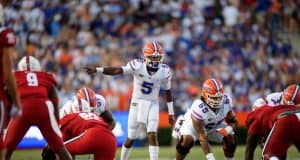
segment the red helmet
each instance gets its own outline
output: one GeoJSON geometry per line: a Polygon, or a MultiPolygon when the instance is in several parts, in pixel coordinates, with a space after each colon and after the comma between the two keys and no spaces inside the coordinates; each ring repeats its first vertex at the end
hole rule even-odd
{"type": "Polygon", "coordinates": [[[159,66],[162,62],[163,60],[163,56],[164,52],[160,44],[156,42],[149,42],[145,44],[143,48],[143,55],[144,61],[146,64],[148,66],[152,68],[159,68],[159,66]]]}
{"type": "Polygon", "coordinates": [[[291,84],[293,85],[290,85],[284,90],[282,95],[282,99],[285,104],[292,105],[300,106],[300,86],[295,84],[291,84]]]}
{"type": "Polygon", "coordinates": [[[77,99],[83,99],[87,101],[91,107],[96,107],[95,92],[91,89],[87,87],[84,87],[80,88],[77,92],[76,97],[77,95],[77,99]]]}
{"type": "Polygon", "coordinates": [[[208,79],[203,83],[201,95],[205,102],[206,103],[211,107],[214,108],[220,108],[223,103],[224,90],[223,85],[219,80],[213,79],[208,79]]]}

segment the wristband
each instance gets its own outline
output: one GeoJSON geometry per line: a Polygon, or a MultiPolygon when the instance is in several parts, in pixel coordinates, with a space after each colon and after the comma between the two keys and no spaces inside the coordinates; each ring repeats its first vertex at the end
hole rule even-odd
{"type": "Polygon", "coordinates": [[[96,67],[96,71],[100,73],[103,73],[104,69],[104,67],[96,67]]]}
{"type": "Polygon", "coordinates": [[[225,126],[225,129],[229,135],[233,135],[234,133],[233,128],[231,126],[227,126],[226,128],[225,126]]]}
{"type": "Polygon", "coordinates": [[[174,112],[173,101],[169,102],[167,102],[167,104],[169,115],[174,115],[174,112]]]}
{"type": "Polygon", "coordinates": [[[206,154],[206,159],[209,160],[215,160],[215,158],[213,154],[214,153],[210,153],[206,154]]]}

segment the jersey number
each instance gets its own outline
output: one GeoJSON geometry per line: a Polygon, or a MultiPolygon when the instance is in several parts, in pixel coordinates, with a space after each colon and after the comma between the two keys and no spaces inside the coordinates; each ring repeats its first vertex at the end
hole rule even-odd
{"type": "Polygon", "coordinates": [[[142,90],[141,88],[142,93],[146,94],[150,94],[152,91],[153,85],[155,84],[147,82],[144,81],[142,85],[142,90]]]}
{"type": "Polygon", "coordinates": [[[27,73],[26,77],[28,85],[29,86],[38,86],[38,82],[37,75],[34,73],[27,73]]]}

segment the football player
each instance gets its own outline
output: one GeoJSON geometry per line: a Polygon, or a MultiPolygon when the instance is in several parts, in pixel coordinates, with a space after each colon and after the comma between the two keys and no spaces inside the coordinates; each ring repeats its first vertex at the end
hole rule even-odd
{"type": "Polygon", "coordinates": [[[282,113],[276,118],[278,119],[274,124],[268,137],[265,143],[265,145],[263,149],[263,159],[266,160],[284,160],[286,157],[287,151],[289,147],[293,144],[295,145],[298,151],[300,151],[300,138],[298,134],[300,130],[300,109],[295,109],[297,110],[287,111],[282,113]]]}
{"type": "Polygon", "coordinates": [[[164,52],[160,44],[156,42],[149,42],[144,45],[142,52],[143,52],[143,60],[135,59],[129,62],[126,66],[120,67],[87,67],[86,69],[88,74],[101,73],[107,75],[129,74],[133,75],[133,91],[130,106],[128,120],[128,133],[127,138],[122,148],[121,153],[121,160],[127,160],[129,156],[134,140],[138,137],[138,134],[141,128],[146,128],[148,136],[150,160],[157,160],[159,152],[159,146],[157,138],[157,132],[159,117],[159,103],[158,101],[160,88],[166,91],[166,98],[169,114],[169,122],[172,127],[175,120],[174,113],[172,96],[171,91],[171,70],[169,66],[162,63],[163,61],[164,52]]]}
{"type": "Polygon", "coordinates": [[[112,131],[110,126],[100,117],[96,114],[92,112],[79,112],[77,113],[73,113],[65,115],[60,121],[61,131],[62,129],[63,137],[65,142],[64,143],[72,155],[90,154],[94,154],[94,160],[114,160],[117,149],[117,142],[115,137],[112,131]],[[94,139],[98,136],[98,140],[94,139]]]}
{"type": "Polygon", "coordinates": [[[262,106],[266,104],[271,107],[276,106],[282,104],[290,105],[294,105],[294,100],[298,98],[296,97],[300,97],[300,94],[299,85],[293,84],[291,84],[281,92],[275,92],[268,95],[264,98],[258,98],[254,103],[252,109],[253,110],[262,106]]]}
{"type": "Polygon", "coordinates": [[[71,160],[72,158],[70,154],[66,149],[63,143],[61,131],[60,131],[56,120],[58,115],[54,113],[58,113],[58,100],[56,88],[58,84],[52,74],[47,73],[41,71],[41,67],[39,61],[35,58],[31,56],[24,56],[18,64],[18,71],[15,72],[17,83],[17,88],[20,95],[22,106],[23,113],[20,117],[16,119],[12,119],[9,123],[4,141],[4,144],[6,152],[5,159],[9,160],[12,154],[16,147],[23,137],[31,125],[36,125],[41,131],[46,140],[50,147],[58,154],[61,159],[66,160],[71,160]]]}
{"type": "Polygon", "coordinates": [[[76,95],[77,96],[72,99],[74,100],[67,101],[64,105],[60,110],[60,119],[64,117],[66,115],[72,113],[80,112],[88,109],[100,116],[107,122],[112,130],[115,126],[115,121],[112,114],[110,110],[107,106],[105,99],[102,95],[98,94],[97,94],[91,89],[87,87],[82,87],[77,91],[76,95]]]}
{"type": "Polygon", "coordinates": [[[267,137],[270,132],[274,122],[276,121],[278,115],[286,111],[296,109],[296,106],[292,105],[279,105],[275,107],[271,107],[267,105],[264,105],[264,106],[257,108],[250,113],[248,115],[246,121],[246,126],[248,130],[247,133],[246,147],[245,154],[245,159],[248,160],[253,160],[254,153],[256,148],[258,144],[265,141],[267,137]]]}
{"type": "Polygon", "coordinates": [[[4,21],[3,8],[1,4],[0,5],[0,114],[0,159],[2,159],[3,155],[2,156],[3,142],[3,130],[5,126],[6,125],[4,121],[8,122],[7,121],[8,116],[7,113],[10,113],[10,116],[13,117],[20,116],[21,114],[21,106],[18,94],[16,87],[16,84],[15,77],[12,71],[12,65],[13,67],[12,58],[13,53],[14,54],[15,50],[16,38],[14,32],[9,28],[4,27],[4,21]]]}
{"type": "MultiPolygon", "coordinates": [[[[76,105],[71,105],[65,106],[64,110],[64,114],[61,118],[60,122],[60,126],[62,131],[66,147],[73,156],[77,155],[88,154],[94,154],[94,160],[110,160],[114,159],[115,154],[117,145],[116,140],[114,136],[111,131],[113,127],[114,121],[110,112],[105,104],[105,98],[98,94],[94,94],[92,90],[86,87],[82,87],[77,93],[76,100],[80,103],[72,103],[76,105]],[[96,107],[91,107],[89,102],[86,101],[88,100],[92,101],[93,97],[96,101],[96,107]],[[99,137],[101,140],[95,140],[95,137],[99,137]],[[106,123],[106,121],[109,122],[111,123],[106,123]]],[[[55,160],[55,154],[50,148],[46,147],[43,151],[42,155],[44,160],[55,160]]]]}
{"type": "Polygon", "coordinates": [[[183,160],[189,152],[193,145],[194,145],[195,141],[199,140],[203,151],[206,156],[207,160],[216,160],[210,146],[209,141],[212,141],[218,143],[223,143],[223,148],[225,156],[227,160],[231,160],[233,159],[236,146],[235,129],[237,125],[237,121],[234,114],[232,110],[232,99],[226,94],[224,94],[224,89],[222,83],[216,79],[207,79],[203,84],[200,98],[195,100],[192,104],[191,108],[185,113],[183,119],[178,119],[173,130],[172,135],[179,140],[176,146],[176,160],[183,160]],[[226,122],[225,124],[224,119],[226,122]]]}

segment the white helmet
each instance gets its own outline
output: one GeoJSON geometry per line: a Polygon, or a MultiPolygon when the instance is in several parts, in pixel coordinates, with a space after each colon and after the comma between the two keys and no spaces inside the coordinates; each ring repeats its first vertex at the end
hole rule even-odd
{"type": "Polygon", "coordinates": [[[18,66],[18,70],[21,71],[27,70],[28,71],[41,71],[41,66],[39,62],[35,57],[31,56],[25,56],[19,61],[18,66]]]}
{"type": "Polygon", "coordinates": [[[253,104],[252,108],[252,112],[253,111],[263,106],[264,105],[268,104],[267,103],[263,98],[258,98],[258,100],[257,98],[253,104]]]}

